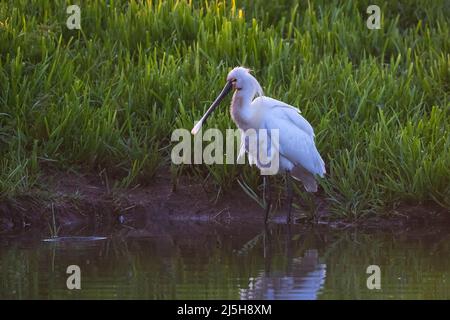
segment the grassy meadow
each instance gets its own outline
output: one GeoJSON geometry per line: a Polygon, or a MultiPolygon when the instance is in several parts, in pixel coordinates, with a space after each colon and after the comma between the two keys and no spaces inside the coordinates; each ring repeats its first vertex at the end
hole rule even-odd
{"type": "MultiPolygon", "coordinates": [[[[264,0],[170,1],[86,1],[9,0],[0,2],[0,202],[37,194],[46,188],[39,178],[53,170],[108,174],[115,188],[128,188],[152,183],[152,178],[158,170],[170,170],[174,181],[182,174],[198,181],[206,180],[219,196],[236,187],[260,193],[262,180],[255,168],[239,165],[187,165],[178,168],[170,162],[171,134],[175,128],[191,129],[224,85],[227,72],[238,64],[250,67],[268,95],[298,107],[315,129],[318,148],[326,163],[327,175],[321,182],[319,196],[326,200],[332,213],[337,217],[355,219],[381,214],[402,204],[431,204],[450,209],[450,0],[378,1],[382,13],[381,30],[368,30],[366,8],[374,1],[268,1],[264,0]],[[68,30],[66,7],[77,3],[81,9],[81,30],[68,30]]],[[[207,128],[235,128],[225,104],[208,120],[207,128]]],[[[308,209],[314,209],[314,196],[304,194],[301,185],[295,189],[308,209]]],[[[277,196],[282,197],[283,179],[276,178],[277,196]]]]}

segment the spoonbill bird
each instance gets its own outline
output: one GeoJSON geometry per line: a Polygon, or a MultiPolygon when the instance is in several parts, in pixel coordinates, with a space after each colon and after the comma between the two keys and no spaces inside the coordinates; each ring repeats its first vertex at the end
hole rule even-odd
{"type": "MultiPolygon", "coordinates": [[[[326,172],[324,163],[315,145],[313,128],[305,118],[301,116],[298,109],[285,103],[263,95],[263,91],[256,78],[251,75],[249,69],[242,67],[236,67],[228,73],[225,86],[221,92],[200,120],[190,132],[195,135],[199,131],[202,125],[229,92],[234,91],[230,110],[232,118],[242,133],[243,141],[245,141],[245,131],[251,129],[257,130],[264,129],[269,132],[273,129],[279,129],[277,149],[279,162],[277,173],[285,173],[288,206],[287,223],[291,221],[292,202],[293,194],[291,177],[302,182],[307,192],[317,192],[316,175],[322,177],[326,172]]],[[[266,199],[265,218],[266,224],[271,204],[269,176],[264,174],[264,194],[266,199]]],[[[241,153],[248,152],[250,162],[258,156],[251,153],[247,144],[243,143],[241,147],[241,153]]],[[[256,166],[262,167],[256,160],[256,166]]]]}

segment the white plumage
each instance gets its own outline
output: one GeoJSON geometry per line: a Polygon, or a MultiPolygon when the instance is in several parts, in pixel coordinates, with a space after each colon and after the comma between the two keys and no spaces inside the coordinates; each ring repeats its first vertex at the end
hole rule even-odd
{"type": "MultiPolygon", "coordinates": [[[[326,172],[324,163],[315,145],[314,138],[314,130],[307,120],[302,116],[297,108],[275,99],[263,96],[261,88],[256,79],[244,68],[238,67],[230,71],[227,80],[236,79],[235,86],[236,90],[233,96],[231,107],[231,113],[234,121],[243,132],[249,129],[266,129],[269,134],[271,129],[279,129],[279,172],[289,172],[296,179],[302,181],[307,192],[317,192],[317,184],[314,177],[316,175],[323,177],[326,172]],[[254,98],[258,93],[259,97],[254,98]]],[[[248,140],[243,133],[240,155],[247,151],[250,164],[259,164],[257,154],[251,152],[244,142],[248,140]]],[[[268,142],[269,147],[274,145],[268,142]]],[[[269,154],[276,150],[270,150],[269,154]]]]}

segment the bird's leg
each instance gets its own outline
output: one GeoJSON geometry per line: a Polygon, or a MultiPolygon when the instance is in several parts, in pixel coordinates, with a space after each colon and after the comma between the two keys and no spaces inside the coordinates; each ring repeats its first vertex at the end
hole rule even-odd
{"type": "Polygon", "coordinates": [[[286,184],[287,198],[288,206],[287,223],[290,224],[291,220],[292,203],[293,197],[292,178],[289,171],[286,171],[286,184]]]}
{"type": "Polygon", "coordinates": [[[292,237],[292,233],[291,224],[287,224],[286,227],[286,235],[285,239],[286,243],[286,255],[287,259],[286,270],[286,274],[290,274],[292,273],[293,265],[293,252],[292,237]]]}
{"type": "Polygon", "coordinates": [[[267,224],[269,213],[271,205],[270,185],[270,183],[269,176],[265,175],[263,178],[264,186],[264,195],[266,204],[265,213],[265,224],[267,224]]]}
{"type": "Polygon", "coordinates": [[[270,275],[271,270],[272,254],[272,242],[271,233],[269,228],[267,224],[266,225],[265,223],[263,235],[264,234],[263,240],[264,248],[264,254],[265,266],[264,270],[267,275],[270,275]]]}

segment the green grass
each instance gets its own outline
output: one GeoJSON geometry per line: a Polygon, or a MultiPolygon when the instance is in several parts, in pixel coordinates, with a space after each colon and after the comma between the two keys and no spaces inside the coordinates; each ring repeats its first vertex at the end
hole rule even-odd
{"type": "MultiPolygon", "coordinates": [[[[368,1],[341,2],[335,1],[235,1],[131,1],[77,1],[81,8],[81,31],[66,29],[66,7],[73,2],[38,0],[11,0],[0,2],[0,199],[13,198],[34,188],[44,169],[49,167],[62,170],[106,172],[121,188],[150,182],[158,167],[170,165],[171,133],[176,128],[191,128],[224,84],[225,75],[233,66],[244,65],[252,68],[267,94],[298,107],[315,128],[318,147],[327,165],[328,176],[321,183],[323,193],[335,214],[352,218],[378,213],[402,203],[436,203],[445,208],[450,208],[450,36],[449,23],[450,1],[379,1],[382,13],[382,30],[369,30],[366,26],[368,1]]],[[[207,178],[221,191],[239,187],[238,178],[256,191],[262,182],[254,168],[233,165],[215,166],[197,165],[171,171],[203,179],[207,178]]],[[[225,106],[208,121],[208,127],[234,128],[225,106]]]]}

